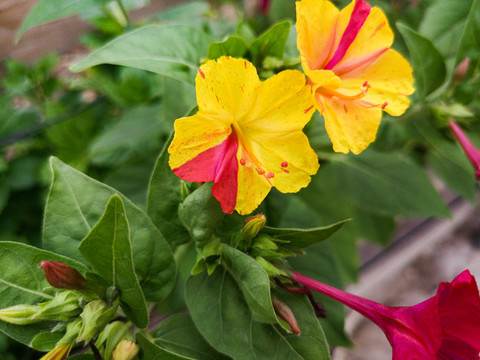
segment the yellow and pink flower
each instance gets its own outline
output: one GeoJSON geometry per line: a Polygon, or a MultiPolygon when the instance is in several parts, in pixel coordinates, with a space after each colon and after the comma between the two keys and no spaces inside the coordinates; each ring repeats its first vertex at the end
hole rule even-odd
{"type": "Polygon", "coordinates": [[[177,119],[175,123],[175,136],[168,150],[170,154],[169,164],[177,176],[191,182],[213,182],[212,195],[221,202],[223,212],[232,213],[235,209],[241,214],[248,214],[258,207],[273,185],[281,192],[296,192],[309,184],[311,175],[315,174],[319,166],[317,157],[302,129],[310,119],[314,111],[310,89],[306,84],[305,77],[301,72],[294,70],[284,71],[261,83],[254,65],[245,60],[228,57],[222,57],[216,60],[210,60],[201,66],[196,77],[196,94],[199,111],[193,116],[177,119]]]}
{"type": "Polygon", "coordinates": [[[407,61],[396,51],[390,48],[393,41],[393,33],[384,14],[379,8],[373,7],[363,0],[355,0],[348,6],[340,11],[328,0],[303,0],[296,3],[297,17],[297,45],[300,52],[302,65],[311,87],[316,109],[324,116],[326,128],[332,142],[335,151],[346,153],[350,151],[357,154],[363,151],[375,138],[382,115],[382,109],[394,117],[403,114],[409,106],[408,96],[414,92],[412,70],[407,61]]]}

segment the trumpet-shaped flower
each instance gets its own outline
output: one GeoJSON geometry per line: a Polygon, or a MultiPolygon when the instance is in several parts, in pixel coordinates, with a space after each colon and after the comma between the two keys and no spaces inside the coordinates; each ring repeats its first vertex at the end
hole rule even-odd
{"type": "Polygon", "coordinates": [[[389,307],[329,286],[297,273],[293,272],[293,280],[306,287],[326,295],[342,303],[363,315],[380,327],[385,334],[393,349],[393,360],[479,360],[480,344],[480,298],[478,289],[475,279],[467,269],[449,283],[440,283],[439,287],[435,296],[417,305],[410,307],[389,307]]]}
{"type": "Polygon", "coordinates": [[[396,51],[390,48],[393,41],[393,33],[383,12],[378,8],[372,7],[362,0],[355,0],[348,6],[340,11],[328,0],[303,0],[296,3],[297,9],[297,45],[300,52],[302,65],[311,86],[316,108],[324,116],[326,128],[332,142],[335,151],[346,153],[350,151],[356,154],[360,153],[374,140],[384,110],[391,115],[398,116],[405,112],[409,105],[408,95],[414,93],[412,70],[407,61],[396,51]]]}
{"type": "Polygon", "coordinates": [[[309,184],[311,175],[315,174],[319,166],[317,157],[302,130],[313,114],[313,106],[309,88],[306,84],[304,75],[300,71],[290,70],[284,71],[263,82],[260,81],[254,66],[246,60],[222,57],[215,61],[211,60],[201,66],[196,77],[196,92],[199,111],[193,116],[177,119],[175,123],[175,136],[168,150],[170,154],[169,164],[176,175],[185,180],[195,182],[213,182],[212,195],[220,201],[224,213],[232,213],[235,209],[241,214],[248,214],[258,206],[274,185],[281,192],[296,192],[309,184]]]}
{"type": "Polygon", "coordinates": [[[452,120],[449,124],[451,129],[458,141],[461,146],[474,169],[476,179],[480,181],[480,151],[472,144],[468,138],[464,133],[458,124],[453,121],[452,120]]]}

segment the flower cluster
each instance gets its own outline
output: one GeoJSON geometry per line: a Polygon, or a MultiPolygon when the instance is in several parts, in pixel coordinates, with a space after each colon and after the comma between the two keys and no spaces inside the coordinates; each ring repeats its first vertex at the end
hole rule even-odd
{"type": "Polygon", "coordinates": [[[316,109],[324,116],[326,127],[335,151],[360,153],[374,140],[383,110],[392,115],[401,115],[409,105],[408,95],[414,92],[412,71],[407,61],[397,52],[390,48],[394,36],[382,11],[361,0],[356,0],[341,11],[327,0],[302,0],[297,3],[297,34],[302,66],[307,78],[300,71],[286,70],[261,83],[253,65],[246,60],[224,57],[206,62],[198,71],[196,86],[198,114],[175,121],[175,137],[169,149],[171,169],[182,179],[194,182],[214,182],[212,193],[220,202],[224,212],[231,213],[235,210],[241,214],[247,214],[256,209],[274,185],[281,192],[296,192],[307,185],[319,166],[316,156],[302,130],[316,109]]]}

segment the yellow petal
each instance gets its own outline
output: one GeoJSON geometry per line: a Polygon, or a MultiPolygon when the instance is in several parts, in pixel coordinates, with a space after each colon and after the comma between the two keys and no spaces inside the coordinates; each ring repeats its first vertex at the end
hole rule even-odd
{"type": "Polygon", "coordinates": [[[407,96],[414,92],[412,70],[408,62],[397,51],[390,49],[369,66],[350,73],[346,76],[342,77],[344,89],[349,89],[353,92],[358,92],[366,80],[370,86],[365,97],[362,100],[373,105],[383,106],[386,102],[385,111],[394,116],[398,116],[404,113],[408,107],[410,102],[407,96]]]}
{"type": "Polygon", "coordinates": [[[275,133],[301,130],[307,124],[314,112],[310,86],[306,85],[305,76],[300,71],[294,70],[285,70],[263,82],[258,92],[257,98],[251,112],[243,119],[238,122],[244,134],[248,137],[259,132],[275,133]]]}
{"type": "Polygon", "coordinates": [[[251,146],[258,158],[265,168],[267,177],[271,184],[283,193],[296,192],[309,184],[311,176],[317,172],[319,165],[317,156],[311,147],[305,134],[301,130],[280,135],[264,133],[259,133],[255,138],[251,146]]]}
{"type": "Polygon", "coordinates": [[[271,185],[267,180],[267,178],[263,175],[259,175],[252,164],[248,164],[244,166],[240,165],[238,171],[238,186],[237,201],[235,209],[241,215],[249,214],[257,208],[270,191],[271,185]]]}
{"type": "Polygon", "coordinates": [[[194,116],[177,119],[174,124],[175,132],[174,138],[168,150],[170,155],[169,164],[172,169],[179,167],[188,161],[191,160],[201,153],[223,142],[230,134],[232,130],[230,125],[222,119],[219,119],[212,116],[206,116],[199,112],[194,116]]]}
{"type": "Polygon", "coordinates": [[[256,69],[251,63],[243,59],[237,59],[229,57],[222,57],[216,60],[211,60],[201,66],[196,77],[196,86],[197,102],[200,112],[217,115],[225,118],[230,121],[241,118],[251,107],[256,96],[256,92],[261,83],[258,77],[256,69]]]}
{"type": "Polygon", "coordinates": [[[331,55],[333,44],[335,40],[335,25],[339,11],[330,1],[322,0],[303,0],[296,3],[297,23],[296,22],[297,36],[297,46],[307,66],[304,67],[312,70],[321,69],[331,55]]]}
{"type": "Polygon", "coordinates": [[[326,129],[333,144],[334,151],[338,152],[347,153],[351,151],[355,154],[361,153],[370,143],[374,141],[382,115],[382,111],[380,107],[374,107],[368,108],[357,103],[356,101],[344,100],[333,97],[324,97],[317,94],[317,98],[325,109],[324,115],[326,129]]]}
{"type": "MultiPolygon", "coordinates": [[[[336,74],[340,75],[344,73],[348,70],[357,68],[362,64],[368,61],[372,57],[369,55],[374,55],[379,51],[388,49],[393,42],[393,33],[388,23],[388,20],[383,12],[379,8],[373,7],[365,22],[353,42],[350,46],[342,59],[333,69],[336,74]]],[[[354,2],[341,11],[338,18],[338,22],[336,31],[342,35],[348,23],[353,9],[354,2]]]]}

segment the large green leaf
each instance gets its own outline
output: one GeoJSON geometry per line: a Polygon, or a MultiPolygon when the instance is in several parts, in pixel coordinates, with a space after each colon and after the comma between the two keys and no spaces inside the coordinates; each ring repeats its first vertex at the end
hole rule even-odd
{"type": "Polygon", "coordinates": [[[141,333],[136,334],[136,339],[142,351],[142,355],[141,359],[147,360],[195,360],[194,358],[188,357],[183,356],[170,351],[152,342],[148,339],[141,333]]]}
{"type": "Polygon", "coordinates": [[[179,206],[179,217],[181,221],[188,230],[193,239],[200,243],[206,242],[212,237],[224,216],[219,201],[213,197],[212,192],[213,183],[205,183],[192,193],[186,197],[185,201],[179,206]]]}
{"type": "Polygon", "coordinates": [[[263,59],[268,56],[282,59],[283,57],[285,46],[289,33],[291,25],[290,21],[284,21],[274,25],[253,41],[249,48],[254,64],[258,66],[262,64],[263,59]]]}
{"type": "Polygon", "coordinates": [[[304,248],[323,241],[327,239],[341,228],[349,220],[345,220],[335,224],[319,227],[307,229],[282,228],[264,227],[262,231],[277,239],[289,241],[289,245],[298,248],[304,248]]]}
{"type": "Polygon", "coordinates": [[[243,57],[248,50],[248,46],[244,39],[240,37],[235,35],[231,35],[225,40],[221,42],[213,42],[210,46],[208,50],[208,59],[216,59],[222,56],[243,57]]]}
{"type": "Polygon", "coordinates": [[[93,271],[101,276],[107,284],[115,287],[119,293],[120,304],[124,312],[135,325],[140,328],[145,328],[148,323],[148,313],[144,296],[134,270],[133,256],[130,239],[130,233],[123,203],[119,195],[113,195],[109,201],[102,217],[80,244],[79,249],[83,256],[87,260],[93,271]]]}
{"type": "Polygon", "coordinates": [[[467,57],[470,57],[471,61],[479,62],[480,52],[480,0],[474,0],[471,6],[462,35],[460,39],[457,53],[456,62],[458,64],[467,57]]]}
{"type": "Polygon", "coordinates": [[[21,27],[16,36],[17,41],[27,30],[41,24],[76,14],[99,6],[99,0],[63,0],[59,2],[58,0],[39,0],[35,6],[27,16],[23,22],[21,27]]]}
{"type": "Polygon", "coordinates": [[[420,99],[424,100],[431,93],[442,85],[446,77],[446,68],[444,60],[438,50],[431,41],[403,24],[396,24],[406,43],[412,60],[412,65],[414,70],[416,91],[420,99]]]}
{"type": "Polygon", "coordinates": [[[187,242],[191,239],[189,233],[180,221],[178,213],[178,208],[182,201],[181,191],[180,193],[181,180],[173,172],[170,168],[168,161],[169,156],[168,152],[168,148],[173,137],[173,133],[166,143],[157,161],[150,182],[148,192],[147,209],[149,215],[154,223],[162,232],[170,244],[177,245],[187,242]]]}
{"type": "Polygon", "coordinates": [[[451,56],[455,55],[459,44],[458,40],[461,36],[465,23],[467,17],[473,1],[471,0],[444,0],[437,1],[427,8],[419,28],[419,33],[429,38],[444,55],[451,56]]]}
{"type": "MultiPolygon", "coordinates": [[[[50,249],[81,262],[85,262],[78,249],[79,242],[86,236],[102,216],[107,202],[117,191],[93,179],[63,163],[55,158],[51,158],[51,167],[53,176],[52,183],[46,206],[43,229],[43,244],[46,249],[50,249]]],[[[175,281],[176,267],[170,247],[160,232],[153,224],[148,216],[128,199],[121,195],[129,224],[135,270],[147,300],[154,301],[161,301],[171,290],[175,281]]]]}
{"type": "Polygon", "coordinates": [[[423,216],[449,216],[448,208],[444,204],[421,168],[400,153],[382,153],[369,150],[358,156],[337,156],[331,162],[320,169],[317,181],[325,180],[336,184],[336,194],[363,209],[379,214],[395,216],[400,215],[412,217],[423,216]]]}
{"type": "Polygon", "coordinates": [[[134,67],[158,73],[188,83],[193,83],[201,59],[206,57],[208,47],[211,40],[203,31],[192,27],[181,25],[148,25],[118,37],[101,48],[95,51],[79,62],[71,67],[71,71],[81,71],[93,66],[101,64],[113,64],[134,67]]]}
{"type": "Polygon", "coordinates": [[[236,359],[268,360],[272,359],[281,360],[285,359],[294,360],[306,359],[317,360],[329,359],[329,350],[321,327],[308,300],[303,296],[284,292],[276,295],[291,308],[302,331],[301,335],[288,334],[278,325],[266,324],[254,321],[249,308],[244,299],[241,291],[228,271],[219,267],[212,275],[208,276],[205,272],[199,275],[191,277],[187,282],[186,298],[191,315],[198,330],[214,348],[236,359]]]}
{"type": "MultiPolygon", "coordinates": [[[[53,299],[53,294],[52,289],[46,280],[44,272],[40,267],[41,261],[61,261],[77,269],[82,273],[86,272],[88,268],[74,260],[51,252],[20,243],[3,241],[0,241],[0,309],[21,304],[34,304],[53,299]]],[[[4,333],[18,341],[31,346],[31,342],[36,335],[46,331],[49,332],[52,326],[52,322],[45,322],[29,325],[16,325],[10,324],[0,321],[0,331],[4,333]]]]}
{"type": "Polygon", "coordinates": [[[253,319],[256,321],[273,324],[277,323],[277,318],[272,303],[270,288],[270,282],[269,277],[264,269],[250,256],[242,252],[227,245],[223,245],[222,257],[223,264],[237,283],[251,311],[253,319]]]}
{"type": "Polygon", "coordinates": [[[175,353],[198,360],[225,360],[229,358],[218,352],[206,342],[195,326],[191,316],[187,314],[177,314],[170,317],[162,322],[152,333],[155,344],[175,353]]]}

